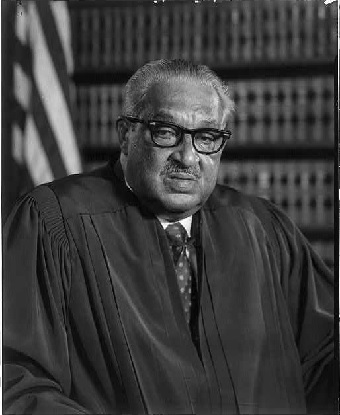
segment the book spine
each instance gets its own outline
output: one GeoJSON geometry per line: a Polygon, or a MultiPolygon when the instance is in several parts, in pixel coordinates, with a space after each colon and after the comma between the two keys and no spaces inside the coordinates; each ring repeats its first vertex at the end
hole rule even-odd
{"type": "Polygon", "coordinates": [[[132,10],[132,6],[124,8],[124,43],[125,47],[123,51],[124,60],[123,60],[125,68],[130,68],[134,66],[134,53],[133,42],[134,36],[133,38],[134,33],[133,20],[132,10]]]}
{"type": "Polygon", "coordinates": [[[283,193],[281,184],[282,168],[285,166],[280,165],[280,162],[263,162],[263,170],[267,172],[268,178],[268,192],[270,200],[276,205],[281,208],[287,212],[287,201],[285,197],[286,195],[283,193]]]}
{"type": "Polygon", "coordinates": [[[334,226],[334,176],[333,163],[321,161],[315,170],[316,174],[316,195],[324,194],[323,205],[319,206],[319,210],[317,214],[319,219],[318,221],[323,225],[327,225],[334,226]]]}
{"type": "Polygon", "coordinates": [[[146,50],[144,49],[145,43],[145,34],[146,30],[145,25],[145,17],[146,11],[144,7],[140,5],[136,5],[133,10],[134,14],[134,21],[136,22],[136,26],[135,30],[136,34],[136,42],[135,59],[134,59],[136,66],[141,66],[144,62],[146,54],[146,50]]]}
{"type": "Polygon", "coordinates": [[[268,131],[268,143],[276,143],[278,140],[278,132],[279,130],[278,125],[279,107],[278,102],[279,104],[279,88],[280,80],[274,79],[269,81],[270,94],[272,98],[272,104],[268,108],[269,119],[270,119],[268,131]]]}
{"type": "Polygon", "coordinates": [[[327,27],[326,12],[326,8],[327,6],[321,2],[318,2],[317,7],[318,11],[318,15],[317,26],[315,30],[316,36],[316,55],[319,57],[324,57],[326,53],[327,49],[327,27]]]}
{"type": "Polygon", "coordinates": [[[252,28],[253,23],[252,18],[252,8],[249,4],[248,7],[243,7],[242,10],[243,20],[243,24],[241,28],[241,36],[243,40],[243,46],[241,51],[242,55],[242,60],[247,63],[253,59],[252,28]]]}
{"type": "Polygon", "coordinates": [[[314,162],[307,161],[300,164],[302,180],[301,178],[301,187],[303,203],[303,207],[302,211],[301,220],[304,226],[314,226],[319,224],[318,221],[319,219],[317,215],[316,202],[316,196],[314,187],[315,185],[315,168],[318,164],[314,162]]]}
{"type": "Polygon", "coordinates": [[[202,57],[202,32],[203,28],[202,23],[203,23],[202,14],[202,5],[198,3],[193,6],[194,7],[194,11],[193,31],[195,35],[194,34],[193,51],[193,58],[194,62],[200,62],[202,57]]]}
{"type": "Polygon", "coordinates": [[[292,43],[291,54],[293,58],[297,59],[301,58],[300,50],[300,29],[301,21],[300,17],[301,3],[303,2],[295,1],[293,2],[292,3],[292,22],[291,26],[292,34],[292,43]]]}
{"type": "Polygon", "coordinates": [[[89,104],[88,103],[88,98],[86,88],[81,86],[76,89],[76,97],[75,126],[79,143],[81,148],[87,144],[87,132],[88,108],[89,104]]]}
{"type": "Polygon", "coordinates": [[[322,91],[321,95],[322,107],[322,111],[320,112],[321,116],[321,123],[324,136],[329,144],[330,146],[334,145],[334,109],[335,105],[334,98],[334,80],[332,76],[322,77],[322,91]]]}
{"type": "Polygon", "coordinates": [[[275,60],[277,52],[276,35],[275,12],[276,2],[269,1],[271,2],[267,1],[263,3],[264,7],[263,12],[263,48],[262,57],[270,61],[275,60]]]}
{"type": "Polygon", "coordinates": [[[241,13],[241,9],[240,2],[231,3],[231,43],[230,47],[231,53],[231,61],[236,62],[240,60],[242,56],[240,52],[242,47],[241,42],[241,21],[240,17],[241,13]]]}
{"type": "Polygon", "coordinates": [[[88,144],[90,147],[94,147],[97,145],[98,131],[98,99],[97,88],[94,86],[90,86],[88,91],[89,95],[89,112],[88,116],[89,122],[89,127],[88,144]]]}
{"type": "Polygon", "coordinates": [[[327,192],[324,186],[324,178],[325,174],[324,163],[316,162],[313,167],[314,172],[313,189],[312,195],[313,199],[314,216],[314,225],[321,225],[326,222],[326,218],[324,206],[325,197],[327,192]]]}
{"type": "Polygon", "coordinates": [[[340,7],[339,2],[335,2],[328,5],[329,15],[329,22],[327,26],[330,32],[328,44],[329,46],[327,50],[327,56],[328,56],[335,59],[335,58],[339,52],[338,39],[338,10],[340,7]]]}
{"type": "Polygon", "coordinates": [[[148,38],[149,40],[149,55],[147,60],[150,61],[157,59],[159,56],[157,53],[157,42],[158,36],[160,36],[158,25],[158,17],[162,12],[163,7],[160,5],[154,4],[150,6],[150,24],[149,28],[150,34],[148,38]]]}
{"type": "Polygon", "coordinates": [[[235,92],[234,94],[237,105],[237,117],[235,117],[235,122],[237,119],[237,123],[235,126],[235,145],[242,145],[248,141],[247,118],[247,97],[248,81],[244,80],[245,81],[240,81],[235,84],[235,92]]]}
{"type": "Polygon", "coordinates": [[[202,37],[204,36],[206,38],[206,42],[204,42],[202,49],[204,56],[202,56],[202,60],[209,65],[214,65],[216,61],[217,51],[216,38],[217,40],[217,34],[216,32],[218,27],[217,20],[216,12],[218,9],[212,5],[208,5],[207,7],[203,7],[203,12],[206,16],[204,20],[206,21],[206,25],[203,26],[207,28],[207,30],[203,30],[202,37]]]}
{"type": "Polygon", "coordinates": [[[292,161],[284,163],[285,171],[285,175],[282,180],[285,187],[283,191],[286,196],[287,203],[287,207],[286,212],[294,222],[299,223],[301,220],[301,204],[299,187],[299,183],[297,177],[299,174],[298,166],[299,168],[299,162],[292,161]]]}
{"type": "Polygon", "coordinates": [[[163,7],[162,7],[159,14],[160,24],[160,32],[159,36],[161,36],[160,56],[164,58],[168,58],[170,56],[169,43],[170,32],[169,21],[169,13],[167,9],[163,7]]]}
{"type": "Polygon", "coordinates": [[[294,137],[294,143],[298,144],[302,143],[305,139],[306,135],[306,129],[307,107],[307,86],[306,88],[307,81],[304,77],[300,79],[298,79],[294,82],[295,86],[295,90],[297,98],[294,108],[294,113],[292,121],[295,132],[294,137]]]}
{"type": "Polygon", "coordinates": [[[91,48],[90,25],[90,18],[89,11],[83,8],[80,12],[81,29],[80,44],[80,63],[82,68],[88,67],[90,63],[91,48]]]}
{"type": "Polygon", "coordinates": [[[190,10],[193,6],[192,5],[187,3],[183,3],[181,6],[182,22],[182,55],[183,59],[191,60],[191,38],[192,34],[191,21],[192,23],[190,10]]]}
{"type": "Polygon", "coordinates": [[[279,120],[282,116],[282,124],[279,128],[279,141],[283,143],[294,145],[293,141],[293,137],[292,118],[294,114],[293,111],[293,85],[291,79],[285,79],[281,81],[282,89],[285,93],[285,99],[282,104],[280,109],[279,120]]]}
{"type": "Polygon", "coordinates": [[[263,82],[259,80],[260,81],[253,81],[249,83],[247,94],[248,107],[247,111],[248,117],[248,135],[247,137],[252,143],[257,144],[261,143],[263,140],[263,125],[262,121],[263,105],[263,82]]]}
{"type": "Polygon", "coordinates": [[[278,15],[277,34],[278,43],[277,48],[277,56],[281,61],[287,59],[288,53],[287,46],[288,40],[287,25],[288,27],[287,16],[288,12],[287,11],[287,1],[279,1],[276,5],[278,15]]]}
{"type": "Polygon", "coordinates": [[[306,120],[306,136],[311,142],[318,143],[322,143],[325,136],[323,135],[322,116],[323,109],[322,104],[322,87],[323,81],[321,77],[317,77],[310,80],[308,84],[307,97],[308,106],[306,120]]]}
{"type": "Polygon", "coordinates": [[[113,67],[112,57],[113,57],[113,21],[113,14],[111,8],[103,14],[103,23],[104,25],[102,29],[103,37],[102,35],[103,49],[103,64],[105,68],[113,67]]]}
{"type": "Polygon", "coordinates": [[[113,128],[114,124],[114,120],[117,116],[112,111],[111,85],[105,85],[102,89],[102,96],[103,96],[101,113],[103,129],[101,142],[103,146],[112,146],[113,128]]]}
{"type": "Polygon", "coordinates": [[[275,190],[272,172],[271,171],[271,165],[264,161],[258,162],[253,163],[256,170],[254,177],[255,186],[253,190],[253,194],[256,194],[266,199],[274,201],[274,194],[275,190]]]}
{"type": "Polygon", "coordinates": [[[91,50],[90,57],[90,66],[93,68],[97,67],[100,57],[100,13],[98,9],[93,9],[89,17],[90,23],[89,31],[90,35],[89,41],[91,50]]]}
{"type": "Polygon", "coordinates": [[[171,12],[173,24],[171,35],[173,40],[173,46],[172,50],[171,59],[179,58],[177,57],[181,56],[181,35],[182,31],[181,20],[181,5],[179,4],[175,4],[170,8],[171,12]]]}
{"type": "Polygon", "coordinates": [[[120,7],[115,7],[113,10],[113,32],[112,36],[113,48],[113,54],[112,58],[113,62],[113,68],[121,68],[123,59],[123,26],[122,11],[120,7]]]}
{"type": "Polygon", "coordinates": [[[306,2],[305,6],[304,4],[305,9],[305,13],[304,32],[305,43],[304,50],[304,57],[308,59],[312,59],[314,54],[314,49],[313,32],[315,29],[315,3],[313,2],[306,2]]]}
{"type": "Polygon", "coordinates": [[[262,60],[263,56],[263,44],[264,40],[263,33],[263,8],[264,6],[262,2],[260,2],[256,4],[252,3],[254,8],[254,22],[253,20],[254,34],[255,39],[254,42],[254,47],[253,52],[254,60],[258,62],[262,60]]]}
{"type": "Polygon", "coordinates": [[[113,147],[119,147],[118,135],[117,134],[115,126],[117,118],[121,115],[122,115],[122,110],[119,106],[119,91],[121,87],[121,86],[117,84],[114,84],[110,86],[110,106],[109,113],[111,124],[111,133],[109,139],[109,144],[107,144],[113,147]]]}

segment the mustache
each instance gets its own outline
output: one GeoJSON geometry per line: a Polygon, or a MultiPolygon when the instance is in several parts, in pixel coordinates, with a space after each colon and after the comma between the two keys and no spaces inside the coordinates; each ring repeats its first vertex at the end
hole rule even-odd
{"type": "Polygon", "coordinates": [[[198,166],[194,166],[184,167],[178,163],[177,163],[173,161],[169,163],[163,168],[162,173],[164,175],[174,173],[181,173],[191,175],[198,179],[200,176],[200,170],[198,166]]]}

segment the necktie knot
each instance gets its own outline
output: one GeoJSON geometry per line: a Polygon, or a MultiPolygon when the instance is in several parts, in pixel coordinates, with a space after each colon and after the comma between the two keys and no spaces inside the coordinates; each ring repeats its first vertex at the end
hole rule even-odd
{"type": "Polygon", "coordinates": [[[165,230],[169,241],[170,245],[174,247],[180,247],[187,244],[188,238],[187,232],[183,226],[180,222],[176,222],[168,225],[165,230]]]}

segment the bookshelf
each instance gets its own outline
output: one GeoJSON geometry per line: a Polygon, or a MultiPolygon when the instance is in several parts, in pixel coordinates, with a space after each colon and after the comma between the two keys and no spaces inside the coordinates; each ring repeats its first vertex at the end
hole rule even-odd
{"type": "Polygon", "coordinates": [[[233,135],[222,156],[219,182],[228,184],[247,192],[257,194],[275,202],[296,222],[330,267],[334,267],[334,148],[334,61],[337,51],[337,3],[326,5],[321,0],[243,0],[194,3],[190,1],[169,0],[155,4],[151,1],[86,1],[70,3],[75,63],[75,123],[86,169],[95,167],[119,152],[118,141],[115,129],[115,119],[121,114],[123,86],[138,67],[150,60],[179,57],[208,65],[223,79],[228,81],[231,93],[236,103],[237,110],[229,125],[233,135]]]}

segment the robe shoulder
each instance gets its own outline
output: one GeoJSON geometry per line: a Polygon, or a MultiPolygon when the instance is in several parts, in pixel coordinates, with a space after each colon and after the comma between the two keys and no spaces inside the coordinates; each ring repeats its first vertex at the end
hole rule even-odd
{"type": "Polygon", "coordinates": [[[126,186],[123,180],[115,174],[112,164],[110,163],[103,167],[87,173],[71,175],[61,179],[45,184],[39,186],[32,191],[30,195],[33,199],[42,200],[48,198],[48,194],[52,191],[58,202],[64,218],[66,220],[72,217],[84,214],[94,214],[117,211],[128,205],[136,204],[135,198],[126,186]]]}

